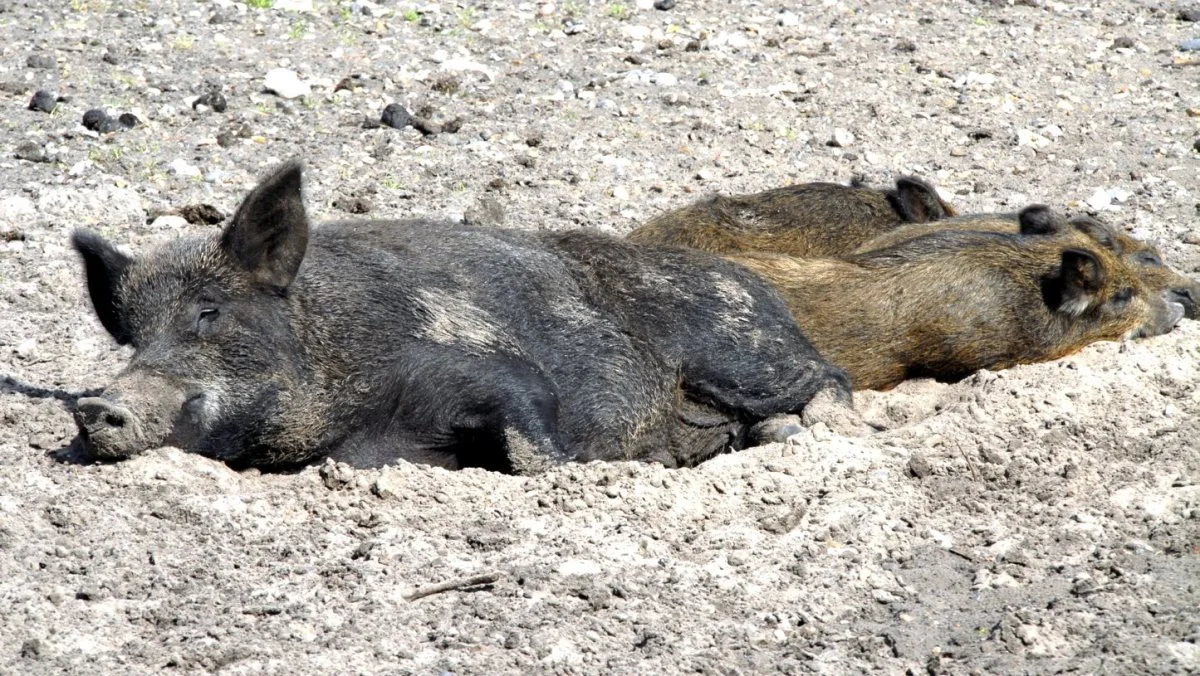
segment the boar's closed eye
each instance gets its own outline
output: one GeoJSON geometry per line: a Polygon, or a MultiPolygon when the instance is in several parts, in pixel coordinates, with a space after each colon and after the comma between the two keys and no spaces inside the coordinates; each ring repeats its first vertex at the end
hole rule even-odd
{"type": "Polygon", "coordinates": [[[1119,310],[1126,306],[1134,296],[1134,289],[1130,288],[1125,288],[1113,294],[1110,300],[1110,304],[1114,309],[1119,310]]]}
{"type": "Polygon", "coordinates": [[[1137,254],[1136,259],[1139,264],[1155,267],[1163,267],[1163,262],[1156,254],[1149,252],[1141,252],[1137,254]]]}
{"type": "Polygon", "coordinates": [[[211,307],[206,307],[200,309],[197,315],[196,326],[196,332],[201,337],[205,337],[214,333],[214,324],[219,316],[219,309],[211,307]]]}

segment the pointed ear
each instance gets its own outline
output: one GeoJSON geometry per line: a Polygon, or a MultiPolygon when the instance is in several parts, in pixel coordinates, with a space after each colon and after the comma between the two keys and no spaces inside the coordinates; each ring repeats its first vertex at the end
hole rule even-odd
{"type": "Polygon", "coordinates": [[[896,182],[896,190],[894,204],[898,212],[906,222],[915,223],[925,223],[939,220],[956,215],[955,210],[948,204],[941,200],[935,188],[930,184],[920,179],[913,177],[900,177],[896,182]]]}
{"type": "Polygon", "coordinates": [[[1081,314],[1091,303],[1093,298],[1102,288],[1106,280],[1105,272],[1098,258],[1091,252],[1078,249],[1067,249],[1063,251],[1061,267],[1062,302],[1059,308],[1071,314],[1081,314]]]}
{"type": "Polygon", "coordinates": [[[1098,220],[1084,216],[1073,218],[1069,221],[1070,225],[1096,242],[1103,247],[1114,252],[1119,256],[1123,254],[1122,247],[1110,227],[1098,220]]]}
{"type": "Polygon", "coordinates": [[[1046,205],[1035,204],[1026,207],[1018,213],[1019,231],[1021,235],[1054,235],[1062,233],[1065,229],[1063,221],[1046,205]]]}
{"type": "Polygon", "coordinates": [[[119,280],[132,263],[132,259],[118,250],[97,233],[84,229],[79,229],[72,234],[72,244],[83,260],[85,276],[91,301],[98,318],[119,345],[129,344],[131,337],[120,315],[119,304],[116,295],[119,280]]]}
{"type": "Polygon", "coordinates": [[[220,247],[258,283],[285,290],[295,277],[306,250],[309,233],[308,221],[302,198],[302,167],[298,161],[292,160],[266,175],[242,202],[222,235],[220,247]]]}

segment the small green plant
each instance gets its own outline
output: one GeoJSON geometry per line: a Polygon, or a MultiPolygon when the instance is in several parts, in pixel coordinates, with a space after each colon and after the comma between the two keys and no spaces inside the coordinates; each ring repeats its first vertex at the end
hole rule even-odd
{"type": "Polygon", "coordinates": [[[475,10],[471,7],[465,7],[467,8],[456,9],[455,14],[458,22],[461,27],[466,28],[470,26],[475,15],[475,10]]]}
{"type": "Polygon", "coordinates": [[[396,178],[392,176],[389,176],[384,178],[381,182],[384,188],[395,191],[401,190],[404,188],[404,184],[396,178]]]}
{"type": "Polygon", "coordinates": [[[608,5],[607,12],[608,16],[617,19],[624,19],[628,17],[628,10],[624,4],[620,3],[612,3],[608,5]]]}
{"type": "Polygon", "coordinates": [[[303,37],[309,30],[309,22],[303,18],[299,18],[291,23],[288,34],[289,39],[293,40],[297,40],[303,37]]]}
{"type": "Polygon", "coordinates": [[[402,15],[403,19],[408,22],[415,22],[420,19],[420,15],[415,8],[411,8],[404,11],[402,15]]]}
{"type": "Polygon", "coordinates": [[[189,35],[179,35],[171,42],[171,47],[176,50],[185,51],[192,49],[194,46],[195,42],[193,37],[189,35]]]}
{"type": "Polygon", "coordinates": [[[245,4],[253,8],[264,9],[270,8],[274,5],[274,0],[245,0],[245,4]]]}

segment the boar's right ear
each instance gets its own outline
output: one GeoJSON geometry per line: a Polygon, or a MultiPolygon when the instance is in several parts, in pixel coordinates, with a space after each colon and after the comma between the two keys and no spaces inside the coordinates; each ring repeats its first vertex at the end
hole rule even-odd
{"type": "Polygon", "coordinates": [[[956,215],[955,210],[940,198],[935,188],[930,184],[918,178],[905,176],[897,179],[894,205],[905,222],[916,223],[928,223],[956,215]]]}
{"type": "Polygon", "coordinates": [[[79,229],[72,234],[72,244],[83,260],[86,280],[91,301],[98,318],[102,324],[119,344],[128,344],[132,338],[120,317],[116,295],[118,281],[132,263],[132,259],[118,250],[97,233],[84,229],[79,229]]]}
{"type": "Polygon", "coordinates": [[[1123,254],[1123,247],[1116,239],[1111,229],[1104,223],[1090,217],[1081,216],[1070,219],[1069,223],[1077,230],[1095,241],[1103,247],[1114,252],[1119,256],[1123,254]]]}
{"type": "Polygon", "coordinates": [[[1062,220],[1047,205],[1035,204],[1026,207],[1019,212],[1018,219],[1020,228],[1019,232],[1023,235],[1054,235],[1063,232],[1065,228],[1062,220]]]}
{"type": "Polygon", "coordinates": [[[1065,249],[1062,254],[1061,265],[1061,301],[1058,309],[1071,315],[1078,315],[1085,311],[1105,283],[1105,273],[1098,258],[1091,252],[1078,249],[1065,249]]]}
{"type": "Polygon", "coordinates": [[[261,180],[240,205],[221,237],[221,248],[257,282],[283,291],[289,286],[296,274],[306,251],[309,233],[309,226],[302,195],[302,165],[294,160],[284,164],[261,180]]]}

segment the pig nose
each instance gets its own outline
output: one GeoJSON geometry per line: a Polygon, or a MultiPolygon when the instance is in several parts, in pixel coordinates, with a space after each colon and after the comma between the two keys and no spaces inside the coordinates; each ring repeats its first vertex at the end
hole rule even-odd
{"type": "Polygon", "coordinates": [[[1195,292],[1191,289],[1185,288],[1178,288],[1167,291],[1168,297],[1168,301],[1180,304],[1184,311],[1184,316],[1188,318],[1195,319],[1197,315],[1197,300],[1195,292]]]}
{"type": "Polygon", "coordinates": [[[119,404],[100,397],[86,397],[78,400],[77,405],[76,421],[84,439],[88,453],[94,457],[115,459],[128,457],[136,453],[135,446],[138,435],[134,417],[129,409],[119,404]]]}

